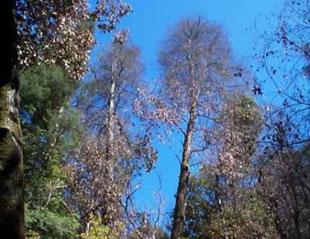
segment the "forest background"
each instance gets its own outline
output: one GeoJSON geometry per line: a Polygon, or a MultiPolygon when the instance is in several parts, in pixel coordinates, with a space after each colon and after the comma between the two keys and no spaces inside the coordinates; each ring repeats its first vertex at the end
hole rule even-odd
{"type": "MultiPolygon", "coordinates": [[[[172,238],[306,238],[309,231],[309,128],[310,105],[309,62],[309,1],[241,1],[181,1],[125,2],[107,1],[59,1],[18,1],[16,10],[18,45],[12,45],[19,57],[18,63],[12,58],[20,77],[13,78],[10,84],[3,84],[1,97],[15,106],[7,107],[9,122],[19,125],[15,110],[18,102],[4,96],[12,93],[17,100],[20,79],[20,115],[23,137],[22,142],[17,128],[0,127],[11,133],[14,142],[10,146],[22,144],[24,155],[25,202],[20,199],[21,172],[18,165],[16,177],[4,177],[0,189],[4,192],[8,184],[19,200],[11,200],[2,192],[1,201],[25,206],[26,233],[28,238],[167,238],[170,233],[172,238]]],[[[22,158],[17,147],[11,152],[1,145],[2,157],[22,158]]],[[[7,208],[1,206],[0,229],[5,227],[7,208]]],[[[22,212],[18,217],[22,226],[22,212]]],[[[2,137],[11,137],[3,131],[2,137]]]]}

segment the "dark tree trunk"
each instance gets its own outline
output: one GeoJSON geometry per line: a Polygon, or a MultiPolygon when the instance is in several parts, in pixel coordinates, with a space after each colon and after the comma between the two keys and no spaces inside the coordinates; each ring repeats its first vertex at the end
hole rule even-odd
{"type": "Polygon", "coordinates": [[[301,239],[302,237],[302,232],[300,226],[299,219],[300,215],[300,211],[299,208],[300,208],[298,204],[299,204],[298,196],[295,187],[295,185],[291,185],[293,195],[294,209],[293,218],[295,227],[296,235],[296,239],[301,239]]]}
{"type": "Polygon", "coordinates": [[[0,11],[0,23],[2,34],[2,42],[0,45],[1,50],[0,65],[0,237],[4,239],[24,239],[24,211],[23,188],[23,178],[21,140],[21,134],[18,109],[19,97],[18,93],[19,87],[19,83],[17,71],[17,32],[15,20],[15,0],[6,0],[1,2],[0,11]]]}
{"type": "Polygon", "coordinates": [[[281,239],[288,239],[287,234],[283,227],[281,220],[281,218],[278,213],[279,211],[279,209],[277,201],[275,198],[272,198],[271,201],[272,208],[275,216],[274,220],[275,224],[276,230],[281,239]]]}
{"type": "Polygon", "coordinates": [[[223,211],[222,210],[222,202],[223,204],[222,199],[221,191],[220,180],[220,175],[218,174],[216,174],[215,179],[215,194],[216,206],[216,210],[219,212],[223,211]]]}
{"type": "Polygon", "coordinates": [[[192,138],[194,129],[195,121],[195,117],[196,101],[193,102],[190,112],[190,116],[187,125],[187,129],[184,137],[182,157],[182,160],[180,168],[180,173],[175,205],[174,212],[173,222],[171,234],[171,239],[178,239],[182,233],[183,229],[183,226],[185,215],[186,189],[187,189],[189,176],[190,172],[189,171],[189,164],[191,149],[192,138]]]}

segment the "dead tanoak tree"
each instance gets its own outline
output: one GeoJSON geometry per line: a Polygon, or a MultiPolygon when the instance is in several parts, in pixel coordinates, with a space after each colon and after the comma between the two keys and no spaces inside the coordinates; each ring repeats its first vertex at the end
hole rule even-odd
{"type": "Polygon", "coordinates": [[[199,18],[194,19],[188,19],[180,21],[171,31],[167,39],[164,43],[164,47],[161,51],[159,60],[163,74],[163,100],[169,109],[176,113],[178,120],[172,122],[181,133],[183,137],[182,150],[182,155],[180,165],[180,173],[173,219],[171,235],[171,239],[176,239],[181,237],[182,235],[186,201],[186,193],[190,171],[190,162],[195,152],[202,152],[207,149],[206,145],[202,145],[203,140],[202,138],[206,133],[212,114],[214,115],[219,107],[225,94],[225,85],[228,79],[231,79],[230,54],[230,50],[227,41],[219,27],[213,24],[206,22],[199,18]]]}

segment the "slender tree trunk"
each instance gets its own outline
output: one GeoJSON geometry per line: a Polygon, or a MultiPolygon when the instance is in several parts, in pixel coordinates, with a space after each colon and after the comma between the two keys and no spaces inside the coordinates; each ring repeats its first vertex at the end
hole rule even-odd
{"type": "Polygon", "coordinates": [[[187,129],[184,138],[183,146],[182,159],[180,170],[179,182],[177,191],[175,207],[174,212],[173,224],[171,234],[171,239],[178,239],[182,233],[183,229],[183,225],[185,216],[185,212],[186,190],[188,185],[189,173],[189,164],[191,148],[192,139],[194,128],[196,115],[195,112],[197,103],[195,99],[190,110],[190,114],[189,119],[187,123],[187,129]]]}
{"type": "Polygon", "coordinates": [[[113,133],[114,124],[115,104],[115,92],[116,84],[114,75],[115,69],[115,63],[112,63],[112,80],[109,95],[109,107],[107,127],[107,160],[111,160],[112,156],[112,149],[114,137],[114,131],[113,133]]]}
{"type": "Polygon", "coordinates": [[[220,176],[217,174],[216,173],[215,180],[215,198],[217,206],[217,211],[220,212],[221,212],[222,208],[222,205],[223,201],[222,203],[220,184],[220,176]]]}
{"type": "Polygon", "coordinates": [[[295,227],[296,235],[296,239],[301,239],[302,237],[300,228],[299,223],[299,212],[295,212],[295,213],[293,218],[295,227]]]}
{"type": "Polygon", "coordinates": [[[14,13],[16,1],[12,0],[6,0],[1,2],[0,11],[0,24],[2,33],[2,38],[0,64],[0,237],[4,239],[24,239],[24,211],[23,188],[23,170],[22,161],[21,138],[21,132],[20,128],[18,107],[19,97],[19,81],[17,71],[17,33],[14,13]]]}
{"type": "Polygon", "coordinates": [[[274,219],[276,230],[281,239],[287,239],[287,232],[284,231],[283,228],[281,221],[281,219],[278,213],[279,211],[279,209],[277,201],[275,198],[272,198],[271,201],[273,210],[275,217],[274,219]]]}
{"type": "Polygon", "coordinates": [[[237,207],[236,196],[236,184],[234,176],[232,179],[231,186],[232,196],[233,210],[234,215],[236,212],[237,207]]]}
{"type": "Polygon", "coordinates": [[[299,201],[298,200],[297,192],[296,191],[294,185],[291,185],[292,189],[293,196],[294,200],[294,211],[293,218],[295,227],[296,235],[296,239],[301,239],[302,237],[301,233],[300,226],[299,222],[300,212],[298,204],[299,201]]]}

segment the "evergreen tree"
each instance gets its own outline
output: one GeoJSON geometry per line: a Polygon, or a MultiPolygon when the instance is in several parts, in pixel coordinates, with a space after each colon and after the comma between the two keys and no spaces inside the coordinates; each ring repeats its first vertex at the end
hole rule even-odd
{"type": "Polygon", "coordinates": [[[22,126],[25,144],[24,149],[25,155],[24,160],[26,219],[26,224],[28,235],[36,235],[46,238],[71,238],[75,236],[77,232],[78,225],[77,215],[68,209],[65,201],[64,194],[68,175],[65,169],[64,158],[80,139],[82,131],[77,112],[70,108],[69,100],[76,87],[78,82],[69,79],[61,68],[57,66],[42,66],[32,67],[21,73],[21,112],[22,126]]]}

